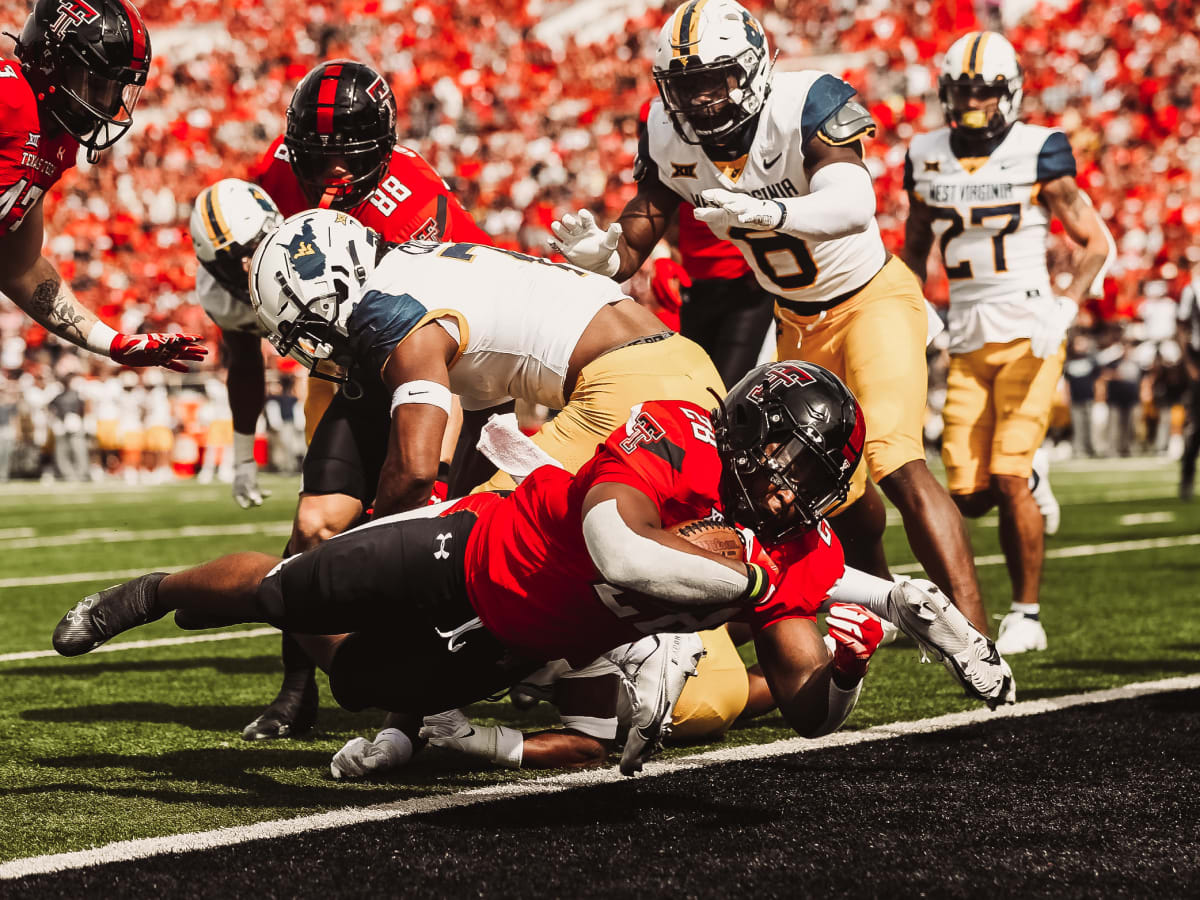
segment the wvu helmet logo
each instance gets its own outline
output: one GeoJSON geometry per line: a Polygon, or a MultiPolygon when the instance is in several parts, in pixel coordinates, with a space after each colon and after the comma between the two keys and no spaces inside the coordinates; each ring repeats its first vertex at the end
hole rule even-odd
{"type": "Polygon", "coordinates": [[[64,37],[68,30],[96,21],[100,16],[100,12],[83,0],[60,0],[58,8],[59,15],[50,27],[50,31],[60,38],[64,37]]]}
{"type": "Polygon", "coordinates": [[[672,162],[672,178],[696,178],[696,163],[680,164],[672,162]]]}
{"type": "Polygon", "coordinates": [[[746,10],[742,10],[742,16],[747,40],[753,47],[761,49],[764,44],[764,34],[760,24],[746,10]]]}
{"type": "Polygon", "coordinates": [[[305,221],[300,233],[293,237],[286,249],[298,275],[305,280],[316,278],[324,274],[326,266],[326,257],[323,251],[316,245],[316,237],[310,221],[305,221]]]}

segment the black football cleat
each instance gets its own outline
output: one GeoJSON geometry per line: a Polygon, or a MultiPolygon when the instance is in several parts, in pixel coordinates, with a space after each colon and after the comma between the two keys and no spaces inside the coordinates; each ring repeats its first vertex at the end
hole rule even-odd
{"type": "Polygon", "coordinates": [[[254,720],[243,729],[242,738],[248,741],[272,740],[303,735],[313,729],[316,723],[319,695],[315,679],[315,668],[286,674],[280,692],[271,704],[254,720]]]}
{"type": "Polygon", "coordinates": [[[167,573],[154,572],[85,597],[64,615],[56,627],[52,639],[53,648],[62,656],[73,657],[89,652],[120,633],[161,618],[167,612],[156,608],[156,594],[158,585],[167,573]]]}

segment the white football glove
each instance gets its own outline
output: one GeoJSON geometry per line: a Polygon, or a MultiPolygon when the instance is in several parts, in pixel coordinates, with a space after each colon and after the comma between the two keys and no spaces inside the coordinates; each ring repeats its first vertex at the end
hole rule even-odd
{"type": "Polygon", "coordinates": [[[457,709],[426,717],[419,736],[427,739],[431,745],[457,751],[496,764],[513,768],[520,768],[523,757],[523,735],[520,730],[499,726],[494,727],[474,725],[457,709]]]}
{"type": "Polygon", "coordinates": [[[332,776],[336,779],[377,776],[400,767],[409,761],[413,754],[413,746],[407,735],[397,729],[389,728],[380,732],[372,742],[362,737],[356,737],[345,744],[332,758],[330,768],[332,776]]]}
{"type": "Polygon", "coordinates": [[[713,188],[701,191],[701,198],[709,205],[696,207],[694,211],[695,218],[708,224],[714,229],[721,230],[733,227],[746,227],[757,230],[773,230],[782,224],[784,213],[780,204],[774,201],[761,200],[745,194],[732,192],[721,188],[713,188]]]}
{"type": "Polygon", "coordinates": [[[241,508],[245,509],[255,506],[261,506],[267,497],[271,495],[270,491],[259,487],[257,478],[258,470],[257,462],[252,459],[236,463],[232,488],[232,496],[241,508]]]}
{"type": "Polygon", "coordinates": [[[1055,296],[1044,313],[1035,325],[1031,338],[1031,351],[1034,356],[1043,359],[1049,358],[1057,353],[1078,313],[1078,303],[1064,296],[1055,296]]]}
{"type": "Polygon", "coordinates": [[[570,263],[593,272],[611,277],[619,270],[620,262],[617,247],[622,234],[622,228],[619,223],[612,223],[606,231],[601,231],[590,210],[580,210],[577,216],[568,214],[551,224],[551,229],[557,240],[549,241],[550,247],[561,253],[570,263]]]}

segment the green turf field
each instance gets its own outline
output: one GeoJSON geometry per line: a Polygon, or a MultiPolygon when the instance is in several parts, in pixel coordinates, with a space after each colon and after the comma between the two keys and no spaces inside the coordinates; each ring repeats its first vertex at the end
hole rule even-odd
{"type": "MultiPolygon", "coordinates": [[[[74,661],[47,655],[54,623],[84,594],[144,571],[182,566],[243,548],[277,552],[285,541],[293,508],[294,482],[267,479],[276,495],[260,510],[240,511],[223,485],[132,488],[19,484],[0,488],[0,819],[0,861],[140,838],[288,817],[350,805],[372,804],[535,774],[483,771],[445,755],[425,754],[401,774],[381,783],[343,784],[329,778],[328,759],[352,734],[375,734],[379,716],[347,714],[330,706],[326,690],[318,731],[308,740],[250,745],[238,734],[277,688],[277,637],[260,636],[95,653],[74,661]]],[[[1176,465],[1154,459],[1060,465],[1051,478],[1064,509],[1061,532],[1048,540],[1043,617],[1051,643],[1047,653],[1013,658],[1020,701],[1200,671],[1200,619],[1195,615],[1200,563],[1200,503],[1184,505],[1175,500],[1176,465]]],[[[971,708],[940,665],[920,665],[914,645],[902,642],[879,650],[849,729],[971,708]]],[[[1008,589],[993,518],[972,527],[981,580],[993,614],[1007,610],[1008,589]]],[[[547,705],[522,718],[506,703],[473,707],[473,718],[549,724],[554,718],[547,705]]],[[[763,742],[791,735],[777,716],[733,731],[726,742],[763,742]]],[[[189,636],[167,620],[118,638],[118,642],[189,636]]],[[[888,534],[889,559],[902,572],[913,560],[898,524],[888,534]]]]}

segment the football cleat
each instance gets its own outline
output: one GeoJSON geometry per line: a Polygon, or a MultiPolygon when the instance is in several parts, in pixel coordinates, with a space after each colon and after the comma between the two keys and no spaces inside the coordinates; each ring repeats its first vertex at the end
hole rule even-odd
{"type": "Polygon", "coordinates": [[[662,744],[662,740],[670,731],[671,714],[688,678],[697,674],[697,665],[705,652],[701,638],[695,633],[650,635],[632,644],[624,645],[606,655],[619,669],[630,712],[629,725],[620,763],[620,773],[630,776],[642,770],[643,764],[662,744]]]}
{"type": "Polygon", "coordinates": [[[1041,651],[1047,649],[1047,637],[1041,621],[1031,617],[1020,611],[1013,611],[1004,616],[999,626],[996,647],[1002,655],[1010,655],[1033,651],[1041,651]]]}
{"type": "Polygon", "coordinates": [[[157,609],[155,600],[158,584],[168,573],[154,572],[85,597],[63,616],[53,632],[52,645],[60,655],[69,657],[81,655],[94,649],[120,633],[161,618],[167,611],[157,609]]]}
{"type": "Polygon", "coordinates": [[[319,694],[315,678],[315,669],[309,668],[286,673],[283,684],[277,696],[263,712],[242,730],[243,739],[249,741],[271,740],[299,736],[312,730],[316,723],[319,700],[319,694]]]}
{"type": "Polygon", "coordinates": [[[962,686],[968,695],[984,702],[992,709],[1004,704],[1015,702],[1015,682],[1011,670],[992,641],[974,628],[943,592],[930,582],[923,580],[909,580],[896,584],[889,593],[887,601],[888,618],[894,622],[926,651],[940,661],[962,686]]]}

